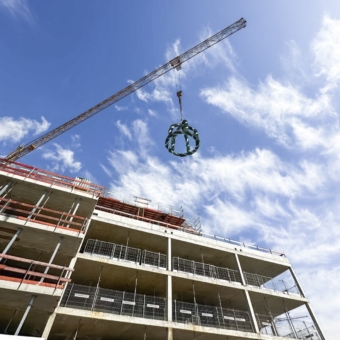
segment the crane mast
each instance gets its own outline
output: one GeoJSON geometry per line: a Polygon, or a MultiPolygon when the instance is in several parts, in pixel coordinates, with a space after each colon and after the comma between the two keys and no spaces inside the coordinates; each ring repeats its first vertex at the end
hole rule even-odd
{"type": "Polygon", "coordinates": [[[197,55],[246,26],[246,22],[242,17],[241,19],[187,51],[171,60],[162,66],[118,92],[69,121],[39,137],[31,142],[17,147],[13,152],[6,156],[6,161],[15,161],[41,146],[89,118],[125,97],[173,69],[179,69],[183,63],[197,55]]]}

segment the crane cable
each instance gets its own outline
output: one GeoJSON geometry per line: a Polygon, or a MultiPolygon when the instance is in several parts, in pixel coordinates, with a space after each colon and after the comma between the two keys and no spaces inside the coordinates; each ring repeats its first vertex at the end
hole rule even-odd
{"type": "MultiPolygon", "coordinates": [[[[180,90],[176,92],[179,101],[180,111],[180,123],[171,125],[168,131],[168,135],[165,141],[165,146],[169,152],[176,156],[183,157],[194,154],[198,149],[200,145],[200,141],[197,129],[194,128],[188,125],[188,120],[183,120],[182,99],[183,93],[181,89],[181,83],[180,86],[180,90]],[[186,148],[186,152],[180,153],[175,151],[175,145],[177,136],[182,134],[184,136],[186,148]],[[193,138],[195,142],[195,146],[192,150],[189,141],[189,137],[193,138]]],[[[176,86],[177,84],[177,76],[176,78],[176,86]]]]}

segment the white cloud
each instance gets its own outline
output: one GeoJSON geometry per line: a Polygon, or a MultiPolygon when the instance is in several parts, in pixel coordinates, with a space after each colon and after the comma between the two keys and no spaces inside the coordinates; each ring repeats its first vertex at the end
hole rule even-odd
{"type": "Polygon", "coordinates": [[[157,116],[157,112],[156,114],[155,110],[148,109],[148,114],[152,117],[156,117],[157,116]]]}
{"type": "Polygon", "coordinates": [[[82,165],[80,161],[75,161],[74,157],[74,153],[72,150],[68,149],[64,149],[63,147],[56,143],[52,144],[55,146],[55,151],[48,150],[44,151],[43,156],[44,159],[51,161],[52,165],[51,170],[54,171],[59,171],[63,172],[66,170],[68,170],[73,173],[77,172],[81,169],[82,165]]]}
{"type": "Polygon", "coordinates": [[[27,22],[31,24],[35,23],[35,20],[26,0],[0,0],[0,7],[2,7],[9,11],[10,14],[14,17],[20,17],[26,21],[27,22]]]}
{"type": "Polygon", "coordinates": [[[123,111],[127,110],[127,107],[119,106],[116,104],[113,106],[115,107],[117,111],[123,111]]]}
{"type": "Polygon", "coordinates": [[[41,119],[42,121],[41,123],[35,120],[24,118],[15,119],[12,117],[4,116],[6,117],[0,117],[0,127],[1,125],[0,134],[0,141],[4,142],[8,141],[16,143],[21,141],[25,136],[31,133],[35,136],[40,134],[44,132],[49,128],[50,124],[42,115],[41,119]]]}
{"type": "Polygon", "coordinates": [[[326,92],[336,87],[340,79],[340,20],[334,20],[326,15],[323,19],[322,27],[312,45],[312,50],[314,53],[315,58],[316,76],[325,76],[327,83],[321,91],[326,92]]]}
{"type": "Polygon", "coordinates": [[[124,124],[120,122],[120,121],[119,119],[116,123],[116,125],[122,134],[125,135],[130,141],[132,138],[131,133],[128,127],[124,124]]]}

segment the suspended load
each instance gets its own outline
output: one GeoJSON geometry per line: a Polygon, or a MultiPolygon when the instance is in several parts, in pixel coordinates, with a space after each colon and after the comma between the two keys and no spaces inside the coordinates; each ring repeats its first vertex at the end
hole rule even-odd
{"type": "Polygon", "coordinates": [[[182,91],[177,91],[177,95],[179,99],[181,119],[181,123],[173,124],[171,125],[168,131],[168,135],[165,141],[165,146],[169,152],[179,157],[183,157],[194,154],[198,149],[200,145],[200,141],[197,129],[194,128],[188,125],[188,121],[182,119],[182,100],[181,102],[182,91]],[[186,152],[179,153],[175,151],[176,138],[180,135],[183,135],[185,140],[186,152]],[[195,148],[191,149],[189,137],[193,139],[195,143],[195,148]]]}

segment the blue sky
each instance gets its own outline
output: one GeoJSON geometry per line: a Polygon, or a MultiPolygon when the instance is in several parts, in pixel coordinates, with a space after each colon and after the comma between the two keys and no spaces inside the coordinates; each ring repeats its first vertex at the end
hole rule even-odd
{"type": "Polygon", "coordinates": [[[169,126],[180,120],[176,92],[179,85],[179,74],[173,71],[23,158],[21,162],[68,175],[86,177],[113,190],[133,194],[177,207],[183,205],[188,216],[200,215],[204,231],[284,251],[292,262],[328,339],[336,339],[340,296],[337,283],[340,275],[339,197],[340,150],[339,101],[340,63],[340,6],[338,1],[171,1],[50,1],[0,0],[0,155],[6,155],[19,144],[30,142],[42,133],[71,119],[199,42],[243,17],[247,20],[247,27],[184,65],[180,75],[183,98],[184,117],[198,130],[201,138],[201,148],[194,156],[183,159],[174,157],[163,147],[169,126]]]}

